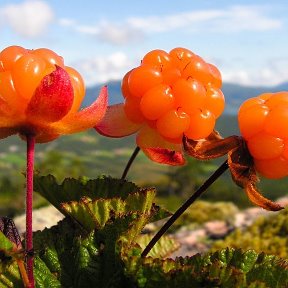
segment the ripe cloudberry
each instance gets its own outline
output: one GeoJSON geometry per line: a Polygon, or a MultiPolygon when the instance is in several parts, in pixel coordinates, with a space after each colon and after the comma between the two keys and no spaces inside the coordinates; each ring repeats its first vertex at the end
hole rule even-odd
{"type": "Polygon", "coordinates": [[[130,105],[126,98],[140,98],[139,107],[134,110],[128,108],[124,108],[129,119],[138,119],[139,110],[147,121],[156,121],[154,126],[158,133],[164,137],[174,139],[183,134],[194,140],[205,138],[211,134],[214,128],[216,118],[218,118],[224,109],[224,97],[220,89],[222,82],[220,73],[214,65],[207,63],[200,57],[189,50],[184,48],[175,48],[168,53],[162,50],[155,50],[151,51],[144,56],[140,66],[128,72],[123,79],[122,84],[122,88],[123,94],[126,99],[124,106],[130,105]],[[175,128],[170,128],[178,123],[180,124],[175,134],[175,128]],[[185,125],[182,124],[184,118],[185,120],[185,125]],[[163,118],[166,122],[164,126],[163,118]]]}
{"type": "Polygon", "coordinates": [[[213,132],[216,120],[223,112],[225,103],[224,96],[220,89],[222,84],[221,74],[215,66],[206,62],[202,58],[185,48],[176,48],[168,52],[159,49],[148,52],[144,57],[140,65],[127,73],[123,78],[121,87],[125,103],[109,107],[105,117],[95,130],[109,137],[122,137],[139,131],[136,140],[137,144],[152,161],[174,165],[182,165],[184,161],[182,153],[182,141],[183,135],[194,140],[199,140],[207,137],[213,132]]]}
{"type": "Polygon", "coordinates": [[[101,97],[90,106],[78,112],[85,93],[85,86],[82,77],[75,69],[65,66],[63,58],[51,50],[46,48],[42,48],[31,50],[18,46],[10,46],[0,52],[0,138],[4,138],[10,135],[19,133],[22,138],[26,135],[31,135],[35,136],[37,142],[46,142],[51,141],[63,134],[67,134],[79,132],[95,126],[101,119],[104,115],[107,107],[107,92],[105,87],[102,91],[101,97]]]}
{"type": "Polygon", "coordinates": [[[248,149],[252,157],[253,157],[256,170],[265,177],[275,179],[288,176],[288,96],[288,92],[280,92],[276,93],[266,93],[254,98],[249,99],[243,103],[239,110],[238,117],[240,131],[247,144],[248,149]]]}

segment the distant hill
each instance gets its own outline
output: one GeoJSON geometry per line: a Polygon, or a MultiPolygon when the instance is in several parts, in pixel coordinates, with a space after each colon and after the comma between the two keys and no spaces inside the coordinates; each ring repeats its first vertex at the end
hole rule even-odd
{"type": "MultiPolygon", "coordinates": [[[[244,86],[236,84],[228,83],[224,83],[222,90],[225,96],[226,102],[225,114],[236,114],[240,106],[247,98],[254,97],[262,93],[269,92],[274,92],[286,90],[288,91],[288,82],[286,82],[276,86],[244,86]]],[[[121,81],[112,81],[107,84],[109,93],[109,104],[122,103],[123,99],[121,92],[121,81]]],[[[95,85],[87,88],[87,93],[82,106],[86,106],[93,102],[93,101],[97,96],[99,92],[102,85],[95,85]]]]}

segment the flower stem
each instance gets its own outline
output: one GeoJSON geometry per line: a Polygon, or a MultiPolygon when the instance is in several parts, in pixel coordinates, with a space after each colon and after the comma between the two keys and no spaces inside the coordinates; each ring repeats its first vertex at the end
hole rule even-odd
{"type": "Polygon", "coordinates": [[[194,203],[196,199],[200,197],[228,168],[228,162],[227,160],[210,176],[194,194],[176,211],[161,228],[158,232],[151,240],[143,251],[141,255],[143,257],[147,256],[148,254],[154,246],[158,241],[172,225],[187,209],[190,205],[194,203]]]}
{"type": "Polygon", "coordinates": [[[34,163],[35,141],[35,137],[32,135],[26,135],[27,145],[27,158],[26,181],[26,233],[26,237],[25,241],[26,245],[25,249],[27,254],[27,267],[28,277],[30,285],[29,288],[34,288],[34,276],[33,272],[34,258],[32,254],[31,256],[31,251],[33,251],[33,238],[32,221],[33,199],[33,179],[34,163]]]}
{"type": "Polygon", "coordinates": [[[140,150],[141,149],[137,146],[131,156],[125,168],[121,177],[122,181],[123,180],[125,179],[132,164],[138,154],[140,150]]]}

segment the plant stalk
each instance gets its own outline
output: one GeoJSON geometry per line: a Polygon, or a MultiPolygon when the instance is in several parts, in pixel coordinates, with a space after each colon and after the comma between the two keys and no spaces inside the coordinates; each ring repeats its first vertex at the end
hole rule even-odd
{"type": "Polygon", "coordinates": [[[227,160],[209,177],[195,193],[193,193],[191,197],[175,212],[161,228],[151,240],[143,251],[141,255],[142,257],[146,257],[151,250],[154,246],[159,240],[173,224],[187,209],[191,204],[192,204],[221,176],[228,168],[228,162],[227,160]]]}
{"type": "Polygon", "coordinates": [[[141,149],[137,146],[131,156],[125,168],[121,177],[121,178],[123,181],[126,177],[133,162],[138,154],[140,150],[141,149]]]}
{"type": "Polygon", "coordinates": [[[33,251],[33,238],[32,221],[33,199],[33,178],[34,164],[35,142],[35,137],[32,135],[26,135],[27,145],[27,152],[26,187],[26,231],[25,240],[26,248],[25,246],[26,256],[26,260],[28,277],[29,281],[29,288],[34,288],[34,275],[33,271],[34,259],[33,255],[31,255],[31,251],[33,251]]]}

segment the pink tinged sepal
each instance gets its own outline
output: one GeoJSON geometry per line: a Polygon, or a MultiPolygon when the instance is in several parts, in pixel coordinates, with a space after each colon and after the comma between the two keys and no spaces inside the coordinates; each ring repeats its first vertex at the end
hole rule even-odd
{"type": "Polygon", "coordinates": [[[182,153],[182,145],[169,142],[160,135],[158,134],[156,130],[151,128],[148,126],[143,126],[139,132],[136,139],[136,143],[146,155],[149,158],[153,161],[158,163],[176,166],[183,165],[185,164],[185,160],[182,153]]]}
{"type": "Polygon", "coordinates": [[[136,132],[140,129],[141,125],[133,122],[128,119],[124,111],[124,105],[122,104],[115,104],[117,105],[108,106],[106,113],[104,117],[101,121],[95,128],[97,132],[104,136],[117,138],[127,136],[132,134],[136,132]]]}
{"type": "Polygon", "coordinates": [[[62,68],[56,65],[56,70],[49,74],[44,77],[39,85],[36,89],[28,105],[26,112],[27,117],[34,122],[40,122],[49,123],[58,121],[64,117],[70,110],[72,106],[74,97],[73,87],[71,83],[69,74],[62,68]]]}
{"type": "Polygon", "coordinates": [[[107,86],[103,86],[101,90],[99,95],[97,99],[88,107],[75,113],[70,113],[60,121],[51,125],[49,129],[49,133],[54,134],[70,134],[80,132],[94,127],[101,121],[105,114],[107,109],[108,101],[108,95],[107,86]]]}
{"type": "Polygon", "coordinates": [[[142,150],[146,155],[149,158],[153,161],[161,164],[165,164],[173,166],[180,166],[185,164],[185,160],[182,153],[163,148],[142,148],[142,150]]]}

